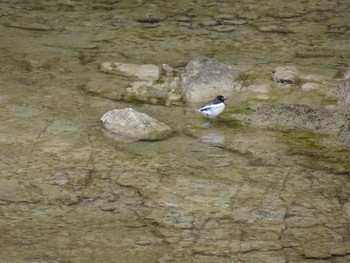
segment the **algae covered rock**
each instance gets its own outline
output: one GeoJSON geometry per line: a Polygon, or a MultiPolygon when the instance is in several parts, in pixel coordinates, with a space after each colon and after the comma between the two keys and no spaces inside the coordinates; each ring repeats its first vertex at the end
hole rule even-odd
{"type": "Polygon", "coordinates": [[[173,130],[165,124],[148,115],[144,113],[138,112],[131,108],[126,108],[122,109],[116,109],[109,111],[102,116],[101,120],[105,129],[109,132],[109,135],[116,135],[112,136],[121,140],[129,141],[146,140],[160,140],[165,139],[171,136],[173,132],[173,130]]]}

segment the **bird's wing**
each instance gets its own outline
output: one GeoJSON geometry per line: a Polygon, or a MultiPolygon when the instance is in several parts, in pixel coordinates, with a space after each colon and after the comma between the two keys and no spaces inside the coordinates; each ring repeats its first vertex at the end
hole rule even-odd
{"type": "Polygon", "coordinates": [[[201,107],[199,110],[200,111],[213,110],[213,109],[222,107],[222,104],[224,103],[212,103],[214,102],[210,103],[209,105],[209,103],[201,107]]]}
{"type": "Polygon", "coordinates": [[[210,105],[204,105],[198,110],[201,111],[205,111],[213,107],[211,103],[210,105]]]}
{"type": "Polygon", "coordinates": [[[214,103],[215,105],[215,101],[213,100],[210,101],[200,107],[200,109],[203,109],[213,105],[214,103]]]}

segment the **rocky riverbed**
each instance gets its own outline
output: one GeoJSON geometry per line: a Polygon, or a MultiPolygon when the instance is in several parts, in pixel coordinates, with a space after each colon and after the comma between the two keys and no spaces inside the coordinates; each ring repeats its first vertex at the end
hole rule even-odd
{"type": "Polygon", "coordinates": [[[349,127],[350,80],[349,25],[349,1],[275,1],[263,6],[260,1],[212,2],[167,1],[162,3],[99,0],[82,4],[78,1],[48,1],[44,2],[4,1],[0,3],[1,66],[0,73],[0,246],[0,262],[289,262],[350,262],[350,257],[350,174],[349,127]],[[225,121],[215,120],[210,124],[193,110],[219,92],[228,97],[222,117],[225,121]],[[112,130],[132,139],[123,139],[105,134],[101,117],[108,112],[116,112],[117,127],[112,130]],[[151,122],[159,125],[167,132],[153,138],[153,130],[142,136],[151,122]],[[136,127],[131,125],[134,118],[142,122],[136,127]]]}

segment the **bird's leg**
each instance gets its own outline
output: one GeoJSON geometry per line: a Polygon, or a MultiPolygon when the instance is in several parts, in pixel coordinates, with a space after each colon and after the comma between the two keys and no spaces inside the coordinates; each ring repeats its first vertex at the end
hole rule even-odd
{"type": "Polygon", "coordinates": [[[207,121],[210,125],[212,123],[212,119],[207,115],[207,121]]]}
{"type": "Polygon", "coordinates": [[[212,124],[212,119],[207,116],[209,115],[206,115],[207,119],[207,120],[203,126],[208,126],[212,124]]]}
{"type": "Polygon", "coordinates": [[[225,119],[222,118],[218,116],[216,117],[223,122],[225,122],[225,119]]]}

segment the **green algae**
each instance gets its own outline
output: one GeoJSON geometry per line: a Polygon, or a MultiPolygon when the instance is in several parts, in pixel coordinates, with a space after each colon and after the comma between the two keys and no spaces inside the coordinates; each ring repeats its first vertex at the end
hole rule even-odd
{"type": "Polygon", "coordinates": [[[287,154],[292,155],[301,155],[307,158],[308,161],[310,161],[310,165],[317,166],[321,165],[323,169],[324,168],[330,169],[334,169],[341,173],[349,171],[350,165],[348,161],[350,158],[350,150],[339,146],[330,146],[337,144],[333,143],[337,140],[334,136],[326,134],[319,133],[315,133],[310,131],[302,130],[287,129],[280,132],[280,137],[283,142],[288,146],[287,154]]]}
{"type": "Polygon", "coordinates": [[[225,118],[224,121],[226,127],[232,129],[237,129],[242,128],[242,126],[239,120],[235,118],[229,117],[231,118],[225,118]]]}
{"type": "Polygon", "coordinates": [[[328,135],[322,134],[317,134],[310,131],[285,130],[281,132],[282,137],[286,140],[287,144],[289,147],[289,153],[292,154],[301,154],[316,151],[318,152],[323,150],[326,148],[321,142],[322,138],[324,138],[328,135]]]}

